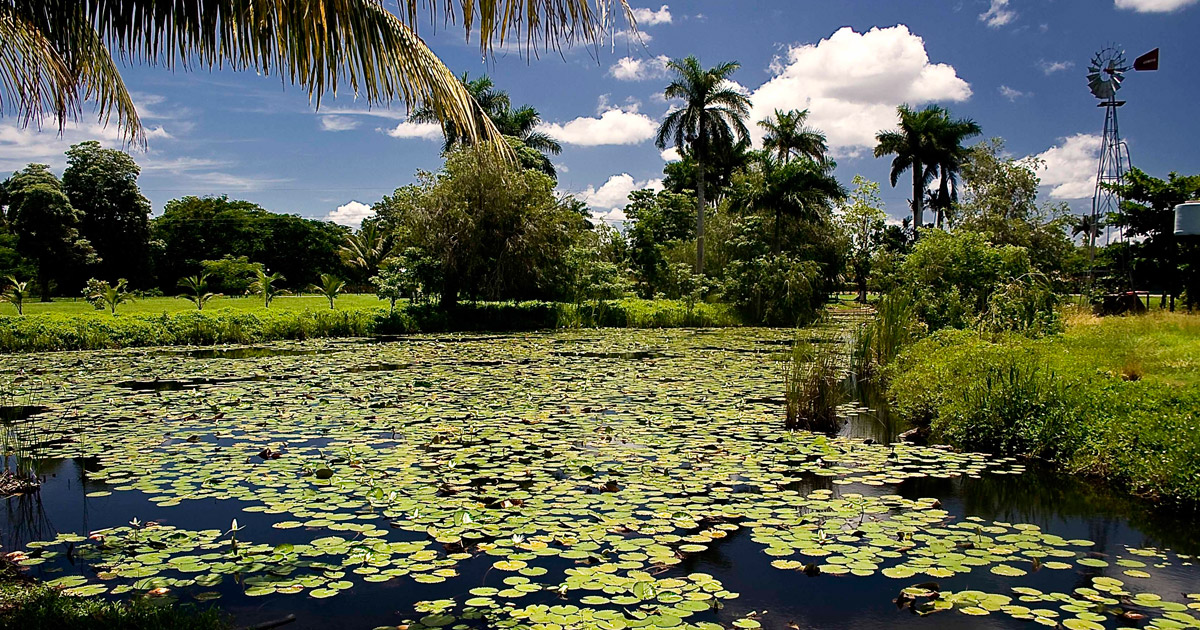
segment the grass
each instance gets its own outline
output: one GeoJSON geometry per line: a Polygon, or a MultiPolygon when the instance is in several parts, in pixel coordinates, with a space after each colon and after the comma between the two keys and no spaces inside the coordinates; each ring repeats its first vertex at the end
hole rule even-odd
{"type": "Polygon", "coordinates": [[[843,383],[843,374],[841,356],[836,343],[813,344],[799,339],[793,345],[791,357],[785,368],[786,425],[788,429],[830,433],[836,433],[842,427],[842,421],[837,412],[838,406],[846,402],[848,395],[843,383]]]}
{"type": "Polygon", "coordinates": [[[82,598],[69,596],[56,589],[35,582],[22,575],[5,560],[0,559],[0,630],[58,630],[66,628],[73,630],[225,630],[233,627],[229,619],[216,608],[201,609],[194,606],[175,606],[165,599],[138,599],[128,602],[115,602],[92,598],[82,598]]]}
{"type": "MultiPolygon", "coordinates": [[[[195,304],[183,298],[171,296],[142,298],[118,306],[118,314],[152,314],[192,312],[197,310],[195,304]]],[[[49,302],[26,301],[24,308],[25,315],[54,314],[67,314],[109,316],[107,311],[94,309],[92,304],[81,298],[64,299],[60,298],[49,302]]],[[[327,298],[319,295],[290,295],[274,298],[270,311],[282,311],[329,310],[327,298]]],[[[217,296],[206,303],[205,310],[230,309],[240,311],[265,311],[262,298],[258,296],[241,296],[237,297],[217,296]]],[[[389,303],[379,299],[373,294],[346,294],[337,298],[337,309],[386,308],[389,303]]],[[[7,303],[0,303],[0,316],[13,316],[17,314],[15,307],[7,303]]]]}
{"type": "MultiPolygon", "coordinates": [[[[101,349],[150,346],[236,344],[332,337],[357,337],[427,332],[478,331],[516,331],[578,327],[666,328],[671,327],[724,327],[741,325],[735,311],[725,304],[688,304],[679,301],[626,299],[583,305],[543,302],[466,304],[449,313],[430,305],[403,305],[392,312],[374,297],[356,296],[364,306],[348,307],[354,300],[338,301],[343,307],[330,311],[324,298],[279,298],[269,310],[244,298],[231,299],[229,304],[213,303],[204,310],[153,310],[122,312],[112,315],[104,311],[72,311],[68,308],[86,303],[58,302],[45,305],[49,310],[62,307],[62,311],[29,312],[23,316],[0,316],[0,352],[16,352],[101,349]],[[315,308],[301,300],[308,299],[322,305],[315,308]]],[[[145,310],[156,304],[190,305],[189,301],[157,297],[142,304],[145,310]]]]}
{"type": "Polygon", "coordinates": [[[1200,369],[1200,316],[1154,312],[1142,316],[1097,318],[1081,313],[1068,314],[1065,333],[1034,340],[1014,334],[995,336],[968,331],[942,331],[907,348],[888,369],[889,393],[896,403],[892,409],[907,421],[930,428],[933,439],[965,449],[1039,458],[1084,475],[1106,479],[1134,494],[1200,508],[1200,369]]]}

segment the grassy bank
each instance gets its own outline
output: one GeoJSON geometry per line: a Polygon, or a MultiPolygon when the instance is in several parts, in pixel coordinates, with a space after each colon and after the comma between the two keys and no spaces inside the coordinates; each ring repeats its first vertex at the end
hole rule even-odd
{"type": "Polygon", "coordinates": [[[1194,506],[1200,505],[1200,352],[1200,316],[1155,313],[1139,317],[1099,319],[1082,315],[1071,317],[1066,333],[1034,340],[1016,335],[988,336],[966,331],[942,331],[907,348],[889,368],[889,391],[902,418],[930,428],[931,439],[965,449],[1042,458],[1076,473],[1107,479],[1137,495],[1194,506]]]}
{"type": "MultiPolygon", "coordinates": [[[[238,344],[314,338],[407,334],[423,332],[536,330],[569,327],[719,327],[740,325],[738,316],[728,305],[698,304],[691,308],[678,301],[628,299],[585,305],[539,302],[466,304],[449,313],[429,305],[399,306],[393,313],[371,296],[372,306],[347,307],[339,300],[339,309],[293,305],[280,309],[278,299],[270,309],[250,308],[245,302],[220,307],[220,303],[204,310],[131,310],[113,315],[97,310],[30,312],[23,316],[0,316],[0,352],[100,349],[144,346],[238,344]]],[[[155,298],[140,303],[142,309],[159,300],[173,303],[174,298],[155,298]]],[[[46,306],[58,307],[58,302],[46,306]]]]}

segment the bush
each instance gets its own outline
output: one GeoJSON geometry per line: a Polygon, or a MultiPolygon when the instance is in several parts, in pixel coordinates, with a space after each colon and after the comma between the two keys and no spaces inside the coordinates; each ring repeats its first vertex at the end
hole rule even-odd
{"type": "Polygon", "coordinates": [[[820,267],[816,262],[783,255],[766,255],[747,261],[735,261],[730,263],[727,270],[725,294],[749,320],[774,326],[800,326],[813,322],[823,306],[824,294],[822,289],[823,277],[820,267]]]}
{"type": "Polygon", "coordinates": [[[193,605],[176,606],[162,600],[137,599],[127,602],[114,602],[96,598],[83,598],[67,596],[52,588],[14,580],[0,583],[0,629],[41,630],[58,630],[64,628],[75,630],[220,630],[234,627],[228,617],[215,608],[201,609],[193,605]]]}
{"type": "Polygon", "coordinates": [[[217,293],[232,295],[243,295],[247,293],[258,272],[263,270],[263,265],[256,262],[250,262],[247,256],[234,257],[227,255],[217,260],[205,260],[201,262],[202,273],[207,274],[210,289],[217,293]]]}

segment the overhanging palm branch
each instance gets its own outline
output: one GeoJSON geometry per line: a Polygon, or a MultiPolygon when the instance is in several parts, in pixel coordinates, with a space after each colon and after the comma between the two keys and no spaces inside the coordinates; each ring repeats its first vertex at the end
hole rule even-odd
{"type": "Polygon", "coordinates": [[[500,135],[462,85],[416,33],[424,12],[433,21],[440,12],[447,23],[461,21],[469,37],[476,28],[482,52],[520,40],[529,50],[598,41],[615,21],[614,5],[624,10],[625,19],[632,22],[632,12],[624,0],[398,0],[399,15],[386,10],[381,0],[237,0],[190,2],[143,0],[0,0],[0,67],[5,105],[28,123],[51,115],[60,125],[77,117],[82,101],[95,100],[103,121],[115,112],[129,139],[144,138],[144,131],[109,51],[125,62],[186,68],[228,67],[278,75],[305,88],[318,107],[323,94],[346,86],[370,104],[387,104],[396,100],[429,107],[441,121],[452,121],[472,139],[505,148],[500,135]]]}

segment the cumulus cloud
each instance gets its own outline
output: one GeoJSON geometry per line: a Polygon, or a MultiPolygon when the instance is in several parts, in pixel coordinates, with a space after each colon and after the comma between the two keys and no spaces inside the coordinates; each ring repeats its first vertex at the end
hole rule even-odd
{"type": "Polygon", "coordinates": [[[658,124],[648,116],[631,110],[616,108],[610,108],[598,117],[580,117],[565,123],[545,123],[539,126],[539,130],[548,134],[561,142],[579,146],[626,145],[638,144],[656,136],[658,124]]]}
{"type": "Polygon", "coordinates": [[[368,218],[374,215],[374,211],[371,206],[357,201],[351,201],[338,207],[326,215],[325,220],[353,228],[359,228],[363,220],[368,218]]]}
{"type": "Polygon", "coordinates": [[[674,162],[683,160],[677,148],[671,147],[661,152],[662,159],[666,162],[674,162]]]}
{"type": "Polygon", "coordinates": [[[1006,85],[1001,85],[998,90],[1002,96],[1011,102],[1014,102],[1021,98],[1032,95],[1030,93],[1021,91],[1006,85]]]}
{"type": "MultiPolygon", "coordinates": [[[[137,145],[130,146],[126,144],[124,134],[116,124],[104,125],[97,123],[68,123],[60,136],[56,123],[50,120],[44,120],[40,129],[36,126],[22,126],[8,123],[0,125],[0,171],[17,170],[32,162],[44,163],[56,168],[64,167],[66,162],[64,153],[71,145],[88,140],[96,140],[106,147],[123,149],[135,154],[135,158],[141,161],[145,155],[137,145]]],[[[154,141],[172,139],[172,135],[161,125],[146,130],[147,141],[153,146],[154,141]]]]}
{"type": "Polygon", "coordinates": [[[1043,72],[1048,76],[1058,72],[1068,70],[1074,67],[1074,62],[1070,61],[1051,61],[1041,60],[1038,65],[1043,72]]]}
{"type": "Polygon", "coordinates": [[[644,189],[661,190],[663,186],[662,179],[650,179],[639,182],[627,172],[617,175],[613,175],[602,185],[598,189],[592,186],[577,195],[579,199],[591,207],[596,218],[607,221],[624,221],[626,217],[623,208],[628,202],[629,194],[634,191],[644,189]]]}
{"type": "Polygon", "coordinates": [[[1141,13],[1160,13],[1171,12],[1182,9],[1195,4],[1200,0],[1115,0],[1115,8],[1131,10],[1141,13]]]}
{"type": "MultiPolygon", "coordinates": [[[[923,39],[911,33],[905,24],[892,27],[872,29],[862,34],[846,26],[819,43],[793,46],[771,66],[774,77],[752,93],[752,120],[764,120],[777,109],[810,109],[809,123],[823,130],[835,155],[849,155],[874,146],[877,131],[896,126],[896,105],[907,103],[914,106],[931,102],[958,102],[967,100],[972,94],[969,84],[958,76],[952,65],[930,63],[923,39]]],[[[761,141],[762,130],[755,125],[750,128],[761,141]]]]}
{"type": "Polygon", "coordinates": [[[672,21],[672,16],[668,5],[663,5],[656,11],[649,8],[634,8],[632,11],[634,18],[639,26],[652,26],[662,24],[670,24],[672,21]]]}
{"type": "Polygon", "coordinates": [[[356,129],[361,125],[360,121],[348,116],[338,115],[325,115],[320,118],[321,127],[323,131],[338,132],[356,129]]]}
{"type": "Polygon", "coordinates": [[[1017,17],[1017,13],[1008,7],[1010,0],[991,0],[991,3],[987,11],[979,15],[979,20],[985,22],[990,28],[999,28],[1010,23],[1017,17]]]}
{"type": "Polygon", "coordinates": [[[416,123],[408,121],[404,121],[399,123],[396,127],[386,130],[386,133],[393,138],[406,139],[437,140],[442,137],[442,130],[441,126],[435,123],[416,123]]]}
{"type": "Polygon", "coordinates": [[[1091,198],[1094,192],[1097,166],[1102,139],[1099,135],[1082,133],[1061,139],[1060,144],[1034,157],[1044,162],[1045,168],[1040,174],[1043,185],[1051,187],[1050,197],[1059,200],[1069,200],[1091,198]]]}
{"type": "Polygon", "coordinates": [[[647,59],[640,59],[632,57],[624,57],[618,60],[609,70],[609,75],[621,81],[641,81],[664,78],[668,75],[667,65],[669,57],[661,55],[647,59]]]}

